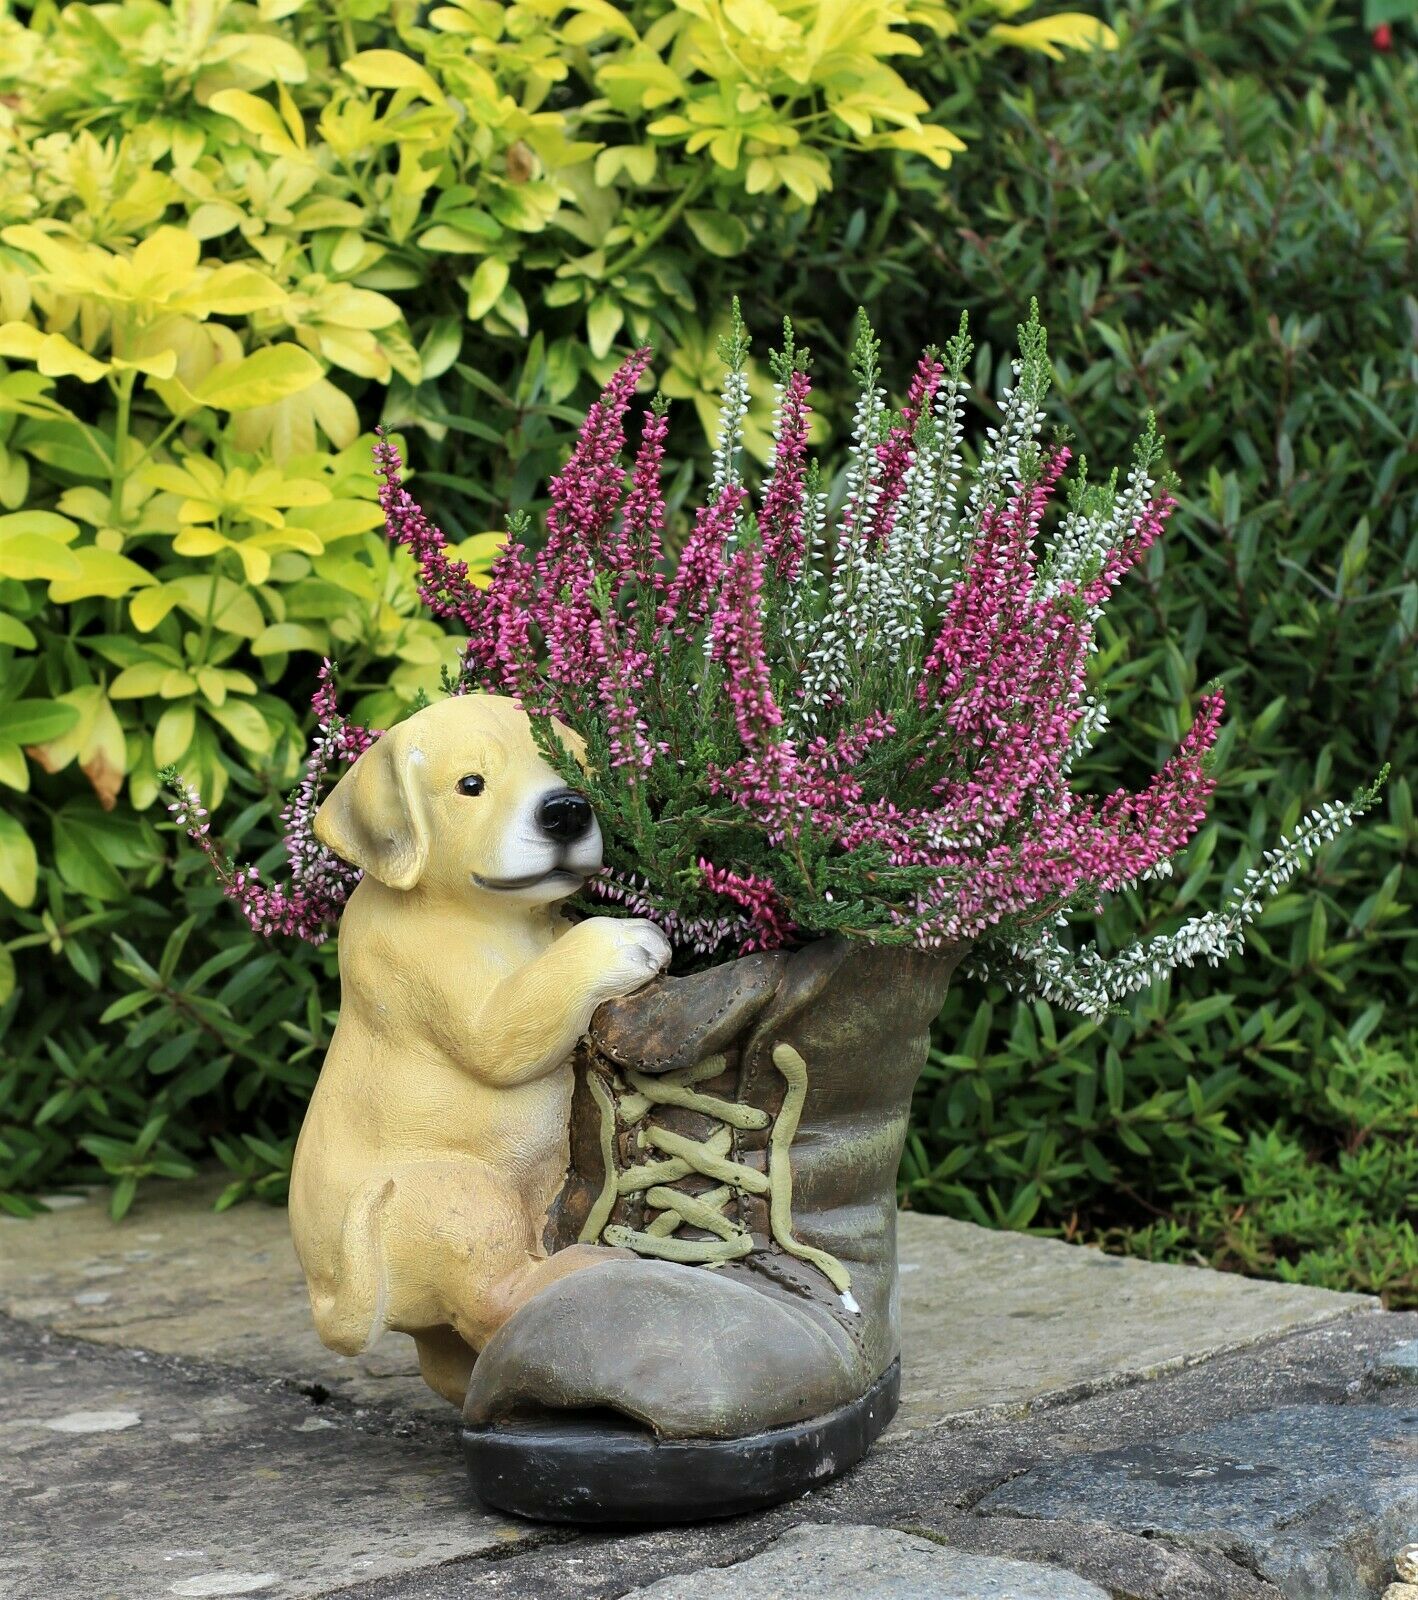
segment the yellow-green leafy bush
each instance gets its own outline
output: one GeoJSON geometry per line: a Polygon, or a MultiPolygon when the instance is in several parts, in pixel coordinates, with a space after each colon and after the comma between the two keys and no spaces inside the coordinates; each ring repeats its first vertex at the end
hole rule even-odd
{"type": "MultiPolygon", "coordinates": [[[[504,445],[459,399],[491,372],[525,371],[521,409],[562,425],[560,407],[601,376],[618,342],[654,339],[670,356],[671,388],[698,399],[717,379],[712,335],[699,324],[695,261],[742,256],[778,215],[814,205],[847,158],[948,164],[961,145],[909,79],[948,49],[1106,44],[1108,31],[1077,13],[1019,22],[1015,0],[971,7],[968,28],[942,0],[695,0],[615,6],[603,0],[464,0],[431,9],[345,3],[122,0],[115,4],[48,6],[0,23],[0,637],[8,656],[0,718],[0,783],[26,792],[32,767],[85,774],[69,797],[110,869],[156,850],[150,834],[118,856],[92,807],[151,806],[160,766],[175,762],[217,804],[233,764],[286,771],[298,731],[279,686],[331,653],[379,690],[362,713],[381,720],[435,680],[452,647],[414,608],[408,576],[378,542],[365,429],[380,421],[504,445]]],[[[0,893],[25,906],[36,893],[32,817],[23,811],[0,822],[0,893]]],[[[120,893],[115,874],[60,850],[59,878],[73,894],[120,893]]],[[[497,540],[490,510],[465,553],[484,561],[497,540]]]]}

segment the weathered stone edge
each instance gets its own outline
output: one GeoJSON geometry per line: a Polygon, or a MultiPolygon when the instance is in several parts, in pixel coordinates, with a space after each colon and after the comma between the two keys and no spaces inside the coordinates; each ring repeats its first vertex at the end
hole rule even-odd
{"type": "Polygon", "coordinates": [[[1385,1313],[1380,1298],[1372,1296],[1353,1296],[1349,1304],[1340,1304],[1290,1326],[1261,1330],[1202,1352],[1184,1353],[1143,1367],[1110,1373],[1015,1401],[1003,1401],[952,1413],[933,1421],[913,1423],[898,1418],[885,1438],[883,1444],[941,1428],[1024,1420],[1039,1413],[1130,1388],[1203,1365],[1211,1361],[1312,1332],[1351,1318],[1357,1319],[1385,1313]]]}

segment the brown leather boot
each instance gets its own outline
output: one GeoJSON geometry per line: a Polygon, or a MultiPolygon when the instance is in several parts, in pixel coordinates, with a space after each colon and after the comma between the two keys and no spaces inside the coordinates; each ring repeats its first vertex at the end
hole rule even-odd
{"type": "Polygon", "coordinates": [[[491,1505],[550,1520],[659,1521],[734,1514],[798,1495],[856,1463],[895,1412],[899,1383],[899,1324],[894,1187],[915,1081],[958,954],[932,955],[824,940],[796,952],[748,956],[701,974],[659,980],[637,995],[602,1006],[578,1060],[568,1180],[548,1219],[548,1248],[595,1242],[627,1252],[564,1277],[536,1296],[494,1335],[476,1362],[466,1400],[464,1442],[475,1491],[491,1505]]]}

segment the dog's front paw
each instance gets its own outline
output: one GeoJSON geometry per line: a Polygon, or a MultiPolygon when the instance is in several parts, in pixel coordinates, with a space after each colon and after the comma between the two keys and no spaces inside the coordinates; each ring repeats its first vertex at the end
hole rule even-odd
{"type": "Polygon", "coordinates": [[[666,969],[672,957],[672,946],[662,931],[654,922],[647,919],[626,919],[617,923],[621,933],[621,947],[628,964],[637,972],[637,981],[645,981],[666,969]]]}
{"type": "Polygon", "coordinates": [[[594,936],[605,945],[604,987],[607,995],[623,995],[637,989],[667,967],[672,955],[671,945],[659,928],[647,919],[596,918],[581,927],[594,930],[594,936]]]}

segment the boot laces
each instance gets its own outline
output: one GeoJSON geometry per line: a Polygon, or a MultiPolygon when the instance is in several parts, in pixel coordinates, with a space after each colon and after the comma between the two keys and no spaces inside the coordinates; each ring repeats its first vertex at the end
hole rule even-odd
{"type": "Polygon", "coordinates": [[[771,1059],[788,1084],[783,1105],[776,1118],[759,1109],[704,1092],[698,1085],[723,1073],[726,1059],[717,1054],[689,1067],[658,1076],[625,1069],[612,1090],[599,1073],[589,1074],[588,1085],[601,1113],[601,1149],[605,1182],[580,1234],[581,1243],[600,1241],[658,1259],[712,1268],[752,1254],[755,1243],[745,1226],[724,1213],[729,1200],[744,1194],[767,1197],[772,1236],[782,1250],[819,1268],[851,1311],[859,1309],[850,1292],[850,1274],[839,1259],[794,1237],[791,1212],[792,1182],[790,1151],[806,1097],[808,1070],[803,1057],[790,1045],[778,1044],[771,1059]],[[656,1125],[651,1114],[662,1105],[695,1112],[718,1124],[706,1137],[697,1140],[656,1125]],[[770,1130],[767,1174],[731,1158],[734,1132],[770,1130]],[[640,1230],[608,1222],[618,1199],[642,1193],[647,1207],[658,1214],[640,1230]],[[637,1147],[654,1155],[617,1171],[615,1137],[617,1115],[636,1132],[637,1147]],[[715,1186],[694,1195],[674,1186],[693,1175],[715,1186]],[[679,1230],[687,1225],[711,1237],[681,1237],[679,1230]]]}

